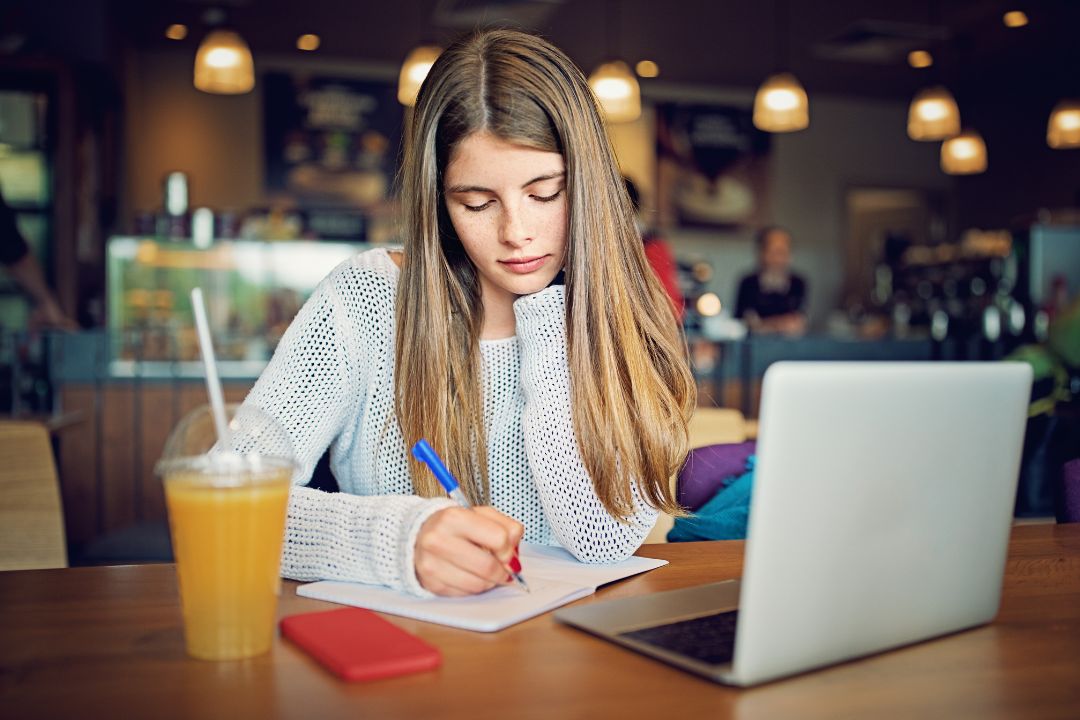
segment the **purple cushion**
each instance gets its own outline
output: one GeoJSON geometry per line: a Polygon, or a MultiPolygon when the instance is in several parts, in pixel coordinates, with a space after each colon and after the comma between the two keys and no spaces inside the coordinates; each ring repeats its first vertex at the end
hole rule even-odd
{"type": "Polygon", "coordinates": [[[1062,470],[1063,498],[1063,514],[1062,521],[1067,522],[1080,522],[1080,457],[1064,463],[1062,470]]]}
{"type": "Polygon", "coordinates": [[[677,480],[677,500],[682,506],[695,511],[710,500],[727,480],[743,474],[746,470],[747,459],[754,454],[757,442],[752,440],[740,443],[711,445],[691,450],[677,480]]]}

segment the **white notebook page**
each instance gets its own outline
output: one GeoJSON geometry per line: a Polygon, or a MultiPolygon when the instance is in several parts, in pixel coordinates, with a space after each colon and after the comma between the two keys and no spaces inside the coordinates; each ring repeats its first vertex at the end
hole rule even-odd
{"type": "Polygon", "coordinates": [[[527,593],[515,586],[501,586],[480,595],[458,598],[418,598],[381,586],[335,581],[322,581],[299,586],[296,594],[306,597],[360,607],[396,615],[482,632],[491,632],[499,630],[593,593],[601,585],[665,565],[668,561],[636,557],[612,564],[581,564],[563,548],[522,544],[520,550],[522,573],[532,592],[527,593]]]}

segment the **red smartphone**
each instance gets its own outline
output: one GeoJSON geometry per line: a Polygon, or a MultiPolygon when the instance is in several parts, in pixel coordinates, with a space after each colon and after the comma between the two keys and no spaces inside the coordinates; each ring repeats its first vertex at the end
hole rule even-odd
{"type": "Polygon", "coordinates": [[[288,616],[280,621],[281,634],[299,646],[330,671],[347,681],[365,681],[385,678],[433,669],[441,664],[441,654],[438,649],[368,610],[357,608],[345,608],[334,610],[288,616]]]}

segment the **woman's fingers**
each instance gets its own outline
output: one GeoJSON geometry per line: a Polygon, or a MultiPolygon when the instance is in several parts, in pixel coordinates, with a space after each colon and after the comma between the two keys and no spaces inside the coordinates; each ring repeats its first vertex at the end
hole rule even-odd
{"type": "Polygon", "coordinates": [[[500,525],[506,533],[506,546],[495,550],[496,554],[506,562],[515,554],[524,534],[524,526],[516,520],[489,506],[480,506],[473,509],[474,512],[500,525]]]}
{"type": "Polygon", "coordinates": [[[433,532],[441,536],[451,536],[464,538],[502,559],[508,559],[512,552],[516,543],[512,542],[512,529],[506,522],[506,516],[489,508],[479,508],[470,509],[452,508],[434,514],[424,526],[430,525],[433,532]]]}
{"type": "Polygon", "coordinates": [[[491,508],[447,508],[432,515],[423,525],[417,540],[414,563],[418,579],[423,587],[436,594],[449,595],[464,595],[480,593],[507,581],[506,565],[512,558],[523,531],[519,523],[491,508]]]}
{"type": "Polygon", "coordinates": [[[419,559],[417,563],[418,576],[428,579],[427,587],[434,592],[440,592],[435,586],[443,588],[442,594],[464,595],[480,593],[506,582],[506,571],[494,556],[462,538],[450,538],[443,542],[419,559]]]}

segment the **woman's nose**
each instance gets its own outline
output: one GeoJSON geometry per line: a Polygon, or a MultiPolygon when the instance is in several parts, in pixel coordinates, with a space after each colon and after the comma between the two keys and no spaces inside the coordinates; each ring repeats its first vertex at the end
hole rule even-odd
{"type": "Polygon", "coordinates": [[[532,240],[523,211],[519,208],[508,208],[504,211],[501,232],[503,242],[515,247],[520,247],[528,243],[532,240]]]}

